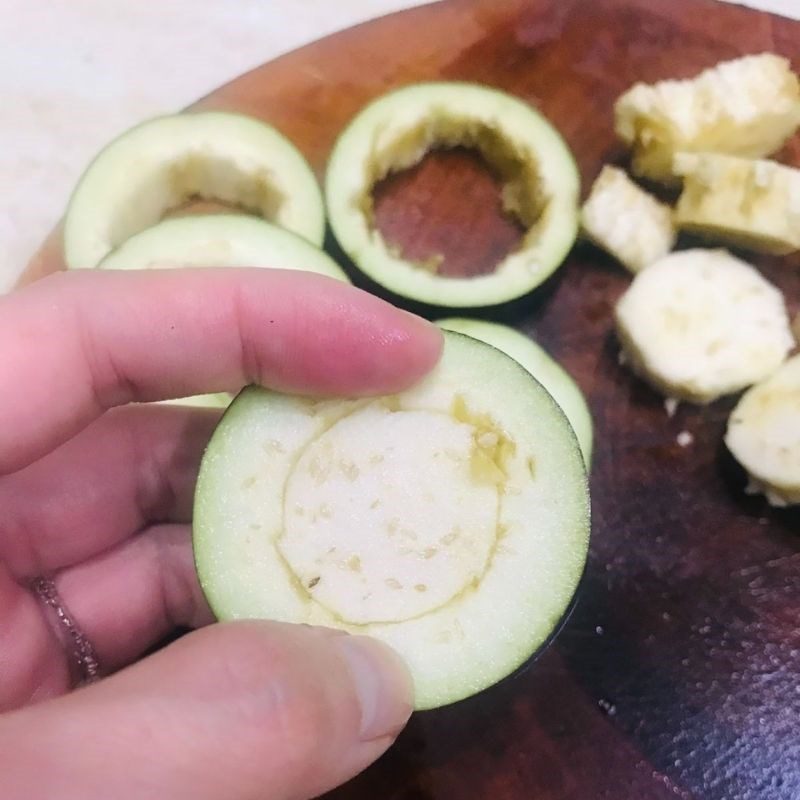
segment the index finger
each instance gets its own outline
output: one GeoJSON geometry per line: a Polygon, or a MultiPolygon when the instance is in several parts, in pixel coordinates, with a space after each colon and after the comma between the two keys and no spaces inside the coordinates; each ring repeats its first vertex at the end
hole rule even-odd
{"type": "Polygon", "coordinates": [[[433,367],[441,351],[441,334],[430,324],[360,290],[334,280],[304,272],[256,269],[186,269],[138,272],[90,271],[58,273],[0,299],[0,473],[17,470],[66,440],[111,406],[212,392],[233,391],[251,382],[291,392],[333,395],[370,395],[396,392],[412,384],[433,367]]]}

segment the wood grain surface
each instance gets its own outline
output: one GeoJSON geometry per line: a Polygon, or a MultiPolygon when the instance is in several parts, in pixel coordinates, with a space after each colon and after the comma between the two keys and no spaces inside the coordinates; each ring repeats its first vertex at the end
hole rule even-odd
{"type": "MultiPolygon", "coordinates": [[[[612,304],[629,282],[624,271],[589,245],[579,244],[547,289],[493,316],[510,320],[544,344],[576,378],[588,396],[596,423],[596,454],[592,470],[593,536],[589,562],[575,611],[554,645],[526,670],[484,694],[448,708],[416,715],[396,746],[363,775],[330,796],[341,799],[466,800],[659,800],[676,797],[715,800],[798,800],[800,794],[800,513],[770,509],[763,500],[743,495],[743,476],[721,444],[733,397],[701,409],[683,406],[669,419],[662,400],[619,366],[611,319],[612,304]],[[680,448],[675,439],[682,430],[693,434],[694,444],[680,448]]],[[[299,145],[321,178],[332,143],[346,122],[367,101],[394,86],[434,78],[475,80],[503,88],[535,104],[558,126],[577,156],[586,190],[604,162],[624,163],[625,155],[613,138],[611,107],[615,97],[635,81],[688,76],[722,59],[767,50],[788,55],[800,68],[800,24],[737,7],[701,0],[453,0],[388,17],[338,34],[257,69],[203,99],[197,107],[241,110],[272,122],[299,145]]],[[[438,154],[378,188],[378,217],[383,231],[417,255],[444,250],[450,273],[485,272],[514,242],[519,233],[497,212],[497,187],[469,153],[438,154]]],[[[793,313],[800,297],[799,261],[748,257],[785,290],[793,313]]],[[[58,231],[29,266],[27,281],[61,266],[58,231]]],[[[800,164],[797,141],[778,157],[800,164]]]]}

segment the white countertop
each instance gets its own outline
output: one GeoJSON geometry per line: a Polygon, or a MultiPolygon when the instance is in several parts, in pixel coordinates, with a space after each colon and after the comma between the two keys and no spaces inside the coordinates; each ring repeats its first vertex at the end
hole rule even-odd
{"type": "MultiPolygon", "coordinates": [[[[113,136],[147,116],[174,111],[238,75],[289,50],[372,17],[421,4],[424,0],[228,0],[165,0],[156,4],[129,0],[4,0],[0,31],[0,187],[0,293],[10,287],[31,254],[61,214],[74,182],[89,159],[113,136]]],[[[800,0],[748,0],[745,4],[800,18],[800,0]]]]}

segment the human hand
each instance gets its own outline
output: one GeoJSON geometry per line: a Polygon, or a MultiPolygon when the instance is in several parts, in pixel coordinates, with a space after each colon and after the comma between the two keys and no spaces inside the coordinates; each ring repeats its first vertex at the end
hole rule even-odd
{"type": "Polygon", "coordinates": [[[310,393],[374,394],[398,391],[427,373],[440,355],[441,337],[434,327],[352,287],[307,273],[260,270],[168,270],[136,273],[90,271],[57,275],[0,299],[0,712],[0,772],[4,798],[222,798],[226,800],[310,798],[344,781],[368,765],[389,746],[410,715],[410,677],[395,654],[373,640],[322,629],[257,621],[209,625],[134,663],[175,628],[203,626],[213,621],[195,577],[190,540],[192,494],[200,456],[220,414],[196,408],[130,403],[237,389],[248,382],[310,393]],[[98,670],[103,679],[69,692],[83,678],[92,679],[98,670]]]}

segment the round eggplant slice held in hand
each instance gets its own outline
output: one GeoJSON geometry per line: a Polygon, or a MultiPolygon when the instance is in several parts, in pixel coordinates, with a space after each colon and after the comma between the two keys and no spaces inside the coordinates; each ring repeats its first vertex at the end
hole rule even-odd
{"type": "Polygon", "coordinates": [[[413,671],[417,709],[443,706],[481,691],[514,672],[551,638],[568,610],[584,568],[589,538],[589,493],[583,459],[569,421],[547,391],[511,358],[480,340],[446,331],[444,355],[434,371],[415,387],[395,395],[368,399],[316,399],[286,395],[254,387],[244,390],[227,410],[204,455],[196,491],[194,521],[195,557],[202,588],[219,619],[263,618],[328,626],[375,637],[395,648],[413,671]]]}

